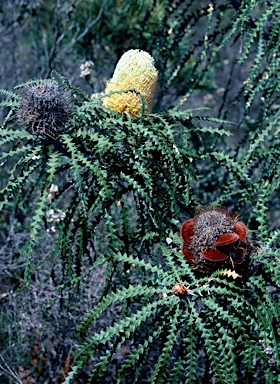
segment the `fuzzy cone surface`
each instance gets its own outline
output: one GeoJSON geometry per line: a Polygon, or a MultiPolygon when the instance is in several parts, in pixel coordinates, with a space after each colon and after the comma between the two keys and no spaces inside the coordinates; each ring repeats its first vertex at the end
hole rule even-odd
{"type": "MultiPolygon", "coordinates": [[[[107,84],[105,91],[105,95],[111,92],[123,91],[131,89],[134,89],[140,93],[144,98],[146,103],[145,108],[145,113],[149,113],[154,98],[158,76],[158,72],[154,66],[154,61],[152,57],[149,53],[136,49],[138,50],[130,50],[123,54],[116,67],[112,79],[107,84]]],[[[119,113],[128,112],[133,116],[140,116],[142,109],[142,101],[140,96],[134,92],[124,92],[117,94],[113,94],[109,97],[105,97],[103,102],[105,107],[109,108],[119,113]]]]}

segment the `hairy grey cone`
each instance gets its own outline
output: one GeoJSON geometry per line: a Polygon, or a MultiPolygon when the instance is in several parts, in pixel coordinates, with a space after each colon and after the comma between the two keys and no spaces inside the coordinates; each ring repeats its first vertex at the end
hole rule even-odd
{"type": "Polygon", "coordinates": [[[56,132],[64,126],[71,117],[73,109],[71,91],[65,86],[59,84],[52,80],[39,80],[34,84],[24,87],[18,111],[18,121],[29,131],[34,135],[41,134],[54,137],[56,132]]]}

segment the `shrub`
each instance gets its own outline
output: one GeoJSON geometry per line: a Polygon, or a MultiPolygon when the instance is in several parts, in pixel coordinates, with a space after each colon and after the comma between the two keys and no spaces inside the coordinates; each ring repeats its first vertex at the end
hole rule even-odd
{"type": "MultiPolygon", "coordinates": [[[[0,207],[6,214],[22,215],[18,231],[29,230],[17,257],[17,262],[24,262],[24,282],[27,288],[35,281],[39,256],[36,251],[39,241],[48,243],[47,271],[63,302],[68,294],[68,312],[75,313],[80,340],[65,383],[81,379],[90,382],[109,382],[194,383],[198,382],[249,383],[274,382],[279,376],[279,251],[277,243],[279,220],[274,218],[279,210],[279,118],[278,97],[279,41],[274,38],[280,21],[274,16],[279,6],[276,2],[233,3],[237,11],[222,2],[203,4],[199,13],[186,2],[155,3],[144,2],[145,19],[138,16],[142,26],[153,19],[155,28],[146,31],[159,74],[159,87],[154,113],[145,114],[145,98],[135,86],[89,97],[64,76],[52,70],[50,79],[22,84],[17,87],[20,92],[1,90],[5,98],[1,103],[6,112],[0,132],[2,152],[1,161],[5,167],[0,202],[0,207]],[[244,43],[241,55],[230,64],[231,72],[219,106],[211,112],[185,108],[197,91],[201,98],[207,89],[214,89],[218,83],[219,63],[242,37],[244,43]],[[224,207],[242,214],[242,220],[231,214],[225,230],[218,229],[203,237],[179,233],[183,222],[197,220],[196,209],[208,203],[215,212],[227,212],[224,207]],[[126,111],[121,114],[104,107],[105,99],[132,94],[142,107],[134,117],[126,111]],[[102,271],[101,282],[90,308],[84,310],[74,302],[75,295],[84,295],[98,271],[102,271]],[[235,69],[244,64],[246,75],[232,91],[231,81],[236,81],[235,69]],[[246,239],[234,224],[243,221],[248,230],[246,239]],[[209,251],[214,246],[224,254],[221,260],[209,251]],[[216,242],[226,233],[231,245],[216,242]],[[236,268],[236,257],[241,257],[246,261],[236,268]],[[187,51],[183,48],[191,40],[194,48],[187,51]],[[186,25],[194,25],[196,34],[187,29],[186,25]],[[41,91],[42,87],[46,87],[46,103],[41,91]],[[205,247],[199,244],[202,237],[207,240],[205,247]],[[26,109],[33,108],[26,121],[26,109]]],[[[201,231],[213,228],[210,219],[210,227],[200,225],[201,231]]]]}

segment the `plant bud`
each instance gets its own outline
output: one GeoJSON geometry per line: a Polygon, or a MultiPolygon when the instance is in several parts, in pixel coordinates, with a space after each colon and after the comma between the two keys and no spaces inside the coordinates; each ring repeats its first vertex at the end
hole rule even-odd
{"type": "Polygon", "coordinates": [[[175,296],[183,297],[187,292],[187,288],[182,284],[178,283],[174,285],[172,289],[174,293],[175,296]]]}

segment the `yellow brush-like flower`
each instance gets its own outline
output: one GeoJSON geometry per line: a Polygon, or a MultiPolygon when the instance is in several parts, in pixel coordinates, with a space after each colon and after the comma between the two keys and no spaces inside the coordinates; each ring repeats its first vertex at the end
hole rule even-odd
{"type": "MultiPolygon", "coordinates": [[[[138,50],[129,50],[121,57],[115,69],[112,79],[108,82],[105,90],[105,94],[112,92],[133,89],[137,90],[144,98],[146,102],[145,108],[145,112],[149,113],[155,93],[158,76],[158,72],[154,66],[154,60],[150,54],[144,51],[138,50]]],[[[103,102],[105,106],[119,113],[128,112],[133,116],[138,116],[141,114],[142,102],[141,98],[136,92],[128,92],[126,93],[114,94],[104,98],[103,102]]]]}

